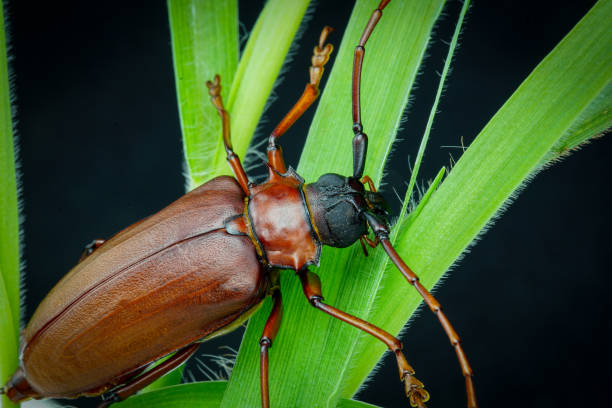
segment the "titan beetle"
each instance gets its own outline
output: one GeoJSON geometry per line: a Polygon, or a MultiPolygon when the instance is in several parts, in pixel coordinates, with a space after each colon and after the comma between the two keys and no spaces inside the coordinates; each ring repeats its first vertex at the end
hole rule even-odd
{"type": "Polygon", "coordinates": [[[267,182],[257,185],[250,182],[231,144],[229,118],[220,96],[220,76],[207,83],[211,99],[221,118],[227,159],[235,177],[217,177],[190,192],[159,212],[125,229],[106,241],[96,240],[86,247],[79,263],[59,282],[42,302],[23,332],[19,368],[2,390],[14,402],[46,397],[69,398],[103,395],[102,408],[128,397],[187,360],[196,350],[199,342],[233,329],[246,320],[266,296],[273,296],[274,304],[260,339],[261,383],[262,407],[270,407],[268,387],[268,353],[281,323],[282,304],[278,269],[294,269],[299,278],[305,295],[313,306],[376,337],[394,353],[409,402],[413,407],[424,407],[429,395],[402,353],[400,341],[380,328],[324,303],[320,279],[307,267],[318,264],[322,246],[347,247],[358,240],[374,248],[380,244],[396,266],[438,317],[456,352],[466,383],[468,407],[477,407],[470,367],[457,335],[435,298],[420,284],[418,278],[398,255],[390,242],[387,206],[371,180],[364,172],[368,141],[361,122],[360,81],[366,43],[390,0],[383,0],[371,16],[355,49],[352,80],[353,150],[353,173],[350,177],[329,173],[308,184],[292,168],[286,169],[278,140],[318,97],[321,77],[333,48],[326,40],[331,28],[325,27],[315,48],[310,69],[310,80],[299,100],[270,135],[267,151],[269,173],[267,182]],[[150,364],[171,353],[170,358],[148,370],[150,364]],[[368,238],[369,229],[374,233],[375,239],[368,238]]]}

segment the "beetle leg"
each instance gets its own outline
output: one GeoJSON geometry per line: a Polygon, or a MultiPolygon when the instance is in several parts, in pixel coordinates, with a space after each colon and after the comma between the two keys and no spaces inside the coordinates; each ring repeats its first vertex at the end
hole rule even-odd
{"type": "Polygon", "coordinates": [[[321,285],[319,277],[314,273],[306,269],[302,269],[299,273],[300,280],[305,294],[312,306],[365,332],[375,337],[384,343],[396,356],[400,377],[404,384],[406,394],[412,407],[424,407],[429,398],[429,393],[424,389],[424,385],[414,377],[415,371],[408,363],[402,351],[402,346],[401,341],[385,331],[375,326],[368,322],[344,312],[338,309],[323,303],[323,297],[321,291],[321,285]]]}
{"type": "Polygon", "coordinates": [[[354,57],[352,81],[352,102],[353,130],[354,134],[353,143],[353,178],[361,178],[363,174],[367,151],[368,140],[367,136],[363,131],[363,126],[361,120],[361,103],[360,96],[361,74],[365,50],[365,45],[382,15],[382,11],[391,0],[382,0],[375,11],[372,14],[363,32],[359,42],[354,51],[354,57]]]}
{"type": "Polygon", "coordinates": [[[375,192],[377,191],[373,182],[369,175],[365,175],[361,180],[362,185],[367,183],[371,192],[375,192]]]}
{"type": "Polygon", "coordinates": [[[194,343],[179,350],[173,355],[164,361],[143,374],[134,378],[113,391],[103,396],[104,401],[96,408],[105,408],[116,402],[124,400],[142,389],[161,377],[179,366],[194,354],[199,346],[199,343],[194,343]]]}
{"type": "Polygon", "coordinates": [[[214,81],[207,81],[206,85],[209,89],[209,95],[211,96],[211,100],[222,120],[223,139],[225,148],[227,155],[227,160],[239,184],[245,193],[245,194],[249,195],[249,181],[238,156],[234,153],[231,141],[230,126],[230,120],[229,113],[225,110],[220,93],[221,92],[220,77],[219,75],[215,75],[214,81]]]}
{"type": "Polygon", "coordinates": [[[379,244],[379,239],[376,235],[374,240],[371,240],[367,235],[363,235],[362,237],[363,239],[367,244],[369,246],[372,248],[376,248],[379,244]]]}
{"type": "Polygon", "coordinates": [[[365,257],[368,257],[369,255],[364,242],[364,237],[368,237],[366,235],[362,235],[361,237],[360,235],[359,241],[360,243],[365,257]]]}
{"type": "Polygon", "coordinates": [[[272,293],[274,304],[264,328],[260,341],[260,383],[262,408],[269,408],[270,404],[269,397],[268,374],[268,349],[272,347],[272,343],[275,338],[281,323],[283,311],[282,304],[282,298],[280,289],[277,285],[272,293]]]}
{"type": "Polygon", "coordinates": [[[83,261],[86,258],[90,255],[97,249],[105,242],[105,240],[99,239],[94,239],[94,240],[84,247],[84,248],[79,259],[79,262],[83,261]]]}
{"type": "Polygon", "coordinates": [[[281,174],[286,172],[281,147],[276,143],[276,139],[286,132],[296,121],[311,105],[317,98],[320,92],[318,87],[324,71],[324,65],[326,64],[333,49],[332,44],[324,44],[328,35],[333,29],[327,25],[321,32],[319,43],[315,46],[310,68],[310,83],[307,84],[303,93],[296,103],[276,127],[269,137],[269,141],[267,151],[268,157],[268,161],[272,168],[281,174]]]}

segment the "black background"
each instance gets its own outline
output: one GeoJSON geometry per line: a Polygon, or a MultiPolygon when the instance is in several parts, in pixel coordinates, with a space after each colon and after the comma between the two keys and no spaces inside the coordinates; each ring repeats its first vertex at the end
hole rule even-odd
{"type": "MultiPolygon", "coordinates": [[[[13,0],[8,5],[13,50],[22,184],[27,300],[26,319],[54,283],[75,263],[84,245],[94,238],[104,238],[172,202],[183,193],[182,154],[165,2],[106,1],[102,2],[30,2],[13,0]]],[[[603,137],[586,146],[561,163],[539,174],[446,278],[436,293],[462,338],[476,375],[476,390],[482,407],[518,407],[595,406],[608,400],[611,354],[608,339],[611,305],[608,289],[611,280],[607,263],[610,200],[606,158],[612,151],[611,139],[603,137]]],[[[593,1],[480,1],[471,8],[421,172],[421,180],[431,179],[441,166],[460,156],[460,150],[440,146],[468,144],[537,64],[589,9],[593,1]]],[[[431,407],[464,406],[463,382],[451,347],[434,317],[424,310],[403,337],[407,356],[432,394],[431,407]]],[[[403,194],[408,156],[414,157],[423,131],[443,61],[461,3],[450,0],[420,77],[404,129],[388,169],[386,195],[396,208],[400,205],[389,187],[394,186],[403,194]]],[[[320,2],[282,85],[276,91],[279,98],[266,113],[267,123],[259,129],[267,135],[304,88],[311,49],[324,23],[339,30],[331,39],[338,44],[351,9],[351,2],[320,2]]],[[[387,356],[386,363],[358,398],[385,407],[407,407],[392,359],[387,356]]],[[[287,162],[296,166],[312,112],[308,113],[282,141],[287,162]]],[[[240,21],[250,30],[263,1],[240,4],[240,21]]],[[[238,347],[241,331],[202,346],[203,352],[219,353],[223,343],[238,347]]]]}

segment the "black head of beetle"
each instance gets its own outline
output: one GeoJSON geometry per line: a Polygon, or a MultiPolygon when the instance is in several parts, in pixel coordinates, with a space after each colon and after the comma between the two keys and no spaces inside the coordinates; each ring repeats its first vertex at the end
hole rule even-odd
{"type": "Polygon", "coordinates": [[[315,183],[305,185],[304,189],[308,200],[308,204],[317,230],[322,243],[329,246],[343,248],[352,244],[368,231],[368,224],[364,215],[365,211],[371,213],[386,223],[386,218],[389,212],[386,202],[379,193],[365,190],[364,185],[357,179],[332,173],[323,174],[315,183]]]}

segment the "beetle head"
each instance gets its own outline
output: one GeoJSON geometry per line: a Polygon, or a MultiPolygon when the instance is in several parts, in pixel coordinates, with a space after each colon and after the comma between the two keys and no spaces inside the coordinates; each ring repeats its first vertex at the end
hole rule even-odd
{"type": "Polygon", "coordinates": [[[359,239],[362,235],[367,234],[368,224],[363,212],[369,212],[386,221],[386,217],[388,213],[388,207],[382,196],[378,193],[365,190],[364,185],[357,179],[332,173],[322,175],[315,183],[305,185],[304,190],[306,194],[308,205],[319,236],[323,244],[335,247],[347,247],[359,239]]]}

